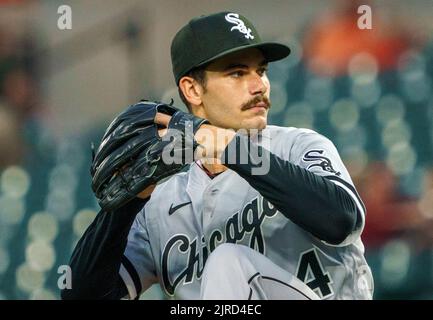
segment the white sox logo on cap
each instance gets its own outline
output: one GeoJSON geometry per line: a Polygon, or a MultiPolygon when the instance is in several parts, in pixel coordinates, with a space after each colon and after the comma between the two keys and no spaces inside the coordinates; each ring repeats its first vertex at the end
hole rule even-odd
{"type": "Polygon", "coordinates": [[[239,14],[233,13],[228,13],[225,17],[226,21],[230,23],[235,24],[230,30],[230,31],[237,30],[243,34],[244,34],[246,39],[254,39],[254,37],[251,33],[252,31],[251,29],[246,27],[244,22],[240,19],[239,18],[239,14]]]}

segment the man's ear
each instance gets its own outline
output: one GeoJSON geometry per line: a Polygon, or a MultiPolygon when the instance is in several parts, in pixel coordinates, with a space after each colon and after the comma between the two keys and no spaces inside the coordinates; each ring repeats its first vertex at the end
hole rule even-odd
{"type": "Polygon", "coordinates": [[[186,100],[193,106],[198,106],[202,104],[202,99],[203,89],[201,85],[196,81],[192,78],[187,76],[185,76],[180,79],[179,84],[179,89],[183,91],[182,92],[186,100]]]}

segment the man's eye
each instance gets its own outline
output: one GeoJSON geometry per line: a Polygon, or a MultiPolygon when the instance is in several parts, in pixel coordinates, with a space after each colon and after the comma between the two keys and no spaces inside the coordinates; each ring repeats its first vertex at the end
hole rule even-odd
{"type": "Polygon", "coordinates": [[[262,76],[268,71],[267,68],[262,68],[258,70],[257,73],[261,76],[262,76]]]}
{"type": "Polygon", "coordinates": [[[240,77],[244,75],[244,72],[240,70],[236,71],[234,71],[229,74],[230,76],[235,77],[240,77]]]}

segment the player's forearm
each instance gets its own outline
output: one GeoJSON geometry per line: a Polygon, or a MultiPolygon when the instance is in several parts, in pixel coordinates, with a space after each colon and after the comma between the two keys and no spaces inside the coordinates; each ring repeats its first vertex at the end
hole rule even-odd
{"type": "Polygon", "coordinates": [[[70,261],[70,265],[72,273],[72,288],[63,290],[61,294],[62,299],[119,299],[127,294],[126,289],[119,275],[119,270],[122,258],[127,242],[128,233],[136,216],[147,200],[135,199],[116,211],[108,213],[101,211],[80,239],[74,250],[70,261]]]}
{"type": "Polygon", "coordinates": [[[233,145],[227,148],[223,156],[223,160],[226,166],[236,172],[248,182],[251,186],[257,190],[283,214],[291,220],[320,239],[332,244],[339,244],[354,230],[357,219],[357,211],[355,202],[346,192],[327,179],[282,159],[263,148],[259,147],[255,144],[250,144],[250,150],[248,150],[249,139],[244,136],[237,136],[230,144],[235,144],[238,154],[248,154],[247,163],[242,164],[239,156],[235,157],[236,161],[227,158],[227,152],[233,145]],[[256,148],[261,148],[260,160],[270,161],[266,174],[252,174],[253,169],[263,165],[254,155],[260,154],[256,148]]]}

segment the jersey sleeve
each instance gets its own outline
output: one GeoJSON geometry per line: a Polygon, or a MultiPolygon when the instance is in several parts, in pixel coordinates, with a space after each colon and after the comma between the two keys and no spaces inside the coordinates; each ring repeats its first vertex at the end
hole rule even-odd
{"type": "Polygon", "coordinates": [[[136,217],[129,232],[127,245],[123,255],[119,273],[127,288],[129,296],[129,299],[138,299],[141,293],[148,289],[153,284],[157,282],[157,278],[156,274],[155,265],[151,249],[145,218],[144,211],[144,207],[141,212],[136,217]]]}
{"type": "Polygon", "coordinates": [[[361,234],[365,224],[366,209],[354,185],[349,173],[340,157],[335,145],[327,138],[314,131],[306,130],[297,136],[288,156],[290,161],[295,164],[312,172],[317,175],[327,178],[340,188],[344,190],[353,200],[356,204],[357,210],[357,222],[354,231],[341,243],[337,246],[344,246],[354,242],[361,234]]]}

